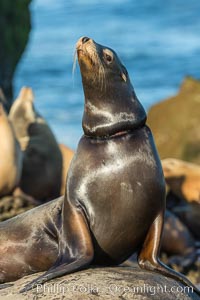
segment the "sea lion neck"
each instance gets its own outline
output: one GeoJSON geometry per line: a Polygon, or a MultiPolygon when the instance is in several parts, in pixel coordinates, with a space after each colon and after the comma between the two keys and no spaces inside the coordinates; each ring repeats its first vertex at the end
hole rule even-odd
{"type": "Polygon", "coordinates": [[[129,78],[128,72],[127,71],[120,61],[116,53],[111,49],[96,43],[92,40],[83,38],[78,41],[77,46],[78,59],[81,73],[84,93],[85,97],[84,112],[82,121],[82,125],[85,135],[93,137],[107,137],[123,131],[131,131],[144,125],[146,121],[146,114],[144,109],[138,99],[129,78]]]}
{"type": "Polygon", "coordinates": [[[93,85],[91,88],[84,84],[85,98],[84,111],[82,123],[83,128],[84,132],[87,136],[100,137],[110,136],[122,131],[128,131],[133,130],[140,127],[144,125],[146,120],[146,114],[143,108],[137,98],[133,89],[132,91],[122,87],[122,85],[120,89],[117,89],[117,84],[110,84],[108,88],[101,89],[99,88],[95,89],[93,85]]]}

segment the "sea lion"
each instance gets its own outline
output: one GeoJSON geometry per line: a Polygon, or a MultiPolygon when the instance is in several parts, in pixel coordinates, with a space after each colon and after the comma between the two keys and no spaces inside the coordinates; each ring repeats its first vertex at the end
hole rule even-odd
{"type": "Polygon", "coordinates": [[[195,164],[176,159],[172,158],[167,158],[169,159],[163,159],[162,161],[162,165],[165,178],[167,184],[172,192],[178,197],[183,199],[189,203],[194,202],[196,202],[200,204],[200,166],[199,166],[195,164]]]}
{"type": "Polygon", "coordinates": [[[168,265],[172,266],[176,265],[183,270],[182,271],[190,266],[196,261],[197,255],[195,244],[195,240],[191,233],[185,225],[172,213],[168,210],[166,210],[165,215],[165,220],[163,233],[161,247],[161,252],[168,254],[168,265]]]}
{"type": "MultiPolygon", "coordinates": [[[[165,212],[165,219],[162,237],[161,248],[161,253],[167,254],[167,264],[173,267],[175,264],[182,272],[189,268],[197,259],[197,253],[195,241],[192,235],[186,226],[172,213],[168,209],[165,212]]],[[[134,253],[123,265],[133,266],[135,265],[137,258],[134,253]]]]}
{"type": "Polygon", "coordinates": [[[188,228],[195,238],[200,241],[200,206],[198,203],[194,202],[192,202],[192,203],[184,205],[177,206],[172,209],[172,212],[177,215],[180,219],[188,228]]]}
{"type": "Polygon", "coordinates": [[[22,153],[18,142],[15,136],[14,131],[10,122],[4,109],[4,105],[6,102],[2,91],[0,88],[0,197],[7,195],[12,193],[15,188],[18,184],[20,180],[22,168],[22,153]]]}
{"type": "Polygon", "coordinates": [[[16,135],[24,154],[22,174],[20,183],[20,187],[23,192],[42,202],[53,199],[60,196],[60,192],[62,179],[62,155],[55,137],[50,128],[44,119],[35,109],[33,102],[34,98],[32,90],[27,87],[22,88],[18,97],[13,104],[9,114],[9,118],[13,125],[16,135]]]}
{"type": "MultiPolygon", "coordinates": [[[[77,43],[78,59],[81,71],[85,100],[83,123],[84,134],[79,143],[78,148],[69,169],[65,195],[61,211],[55,206],[56,202],[50,203],[41,209],[47,214],[43,222],[43,216],[29,212],[29,224],[27,216],[25,223],[21,222],[26,215],[24,214],[18,217],[19,230],[13,230],[15,242],[10,243],[8,235],[10,224],[0,224],[0,236],[3,236],[3,245],[4,249],[10,248],[0,259],[0,266],[4,267],[2,275],[3,281],[7,281],[12,269],[16,271],[15,264],[11,263],[13,253],[21,265],[16,275],[20,277],[23,272],[37,272],[41,267],[45,269],[52,265],[47,272],[26,286],[21,292],[29,290],[34,286],[45,282],[56,277],[83,269],[93,264],[100,265],[116,265],[127,259],[134,251],[138,251],[138,264],[144,269],[156,271],[179,280],[188,285],[193,285],[184,276],[168,268],[158,260],[158,256],[165,210],[165,184],[160,161],[154,143],[150,129],[145,125],[146,114],[135,94],[127,72],[114,51],[109,48],[99,45],[89,38],[83,37],[77,43]],[[18,243],[22,244],[22,251],[15,245],[18,243]],[[53,217],[53,211],[60,217],[53,217]],[[7,228],[6,234],[2,227],[7,228]]],[[[13,218],[14,228],[16,222],[13,218]]]]}
{"type": "Polygon", "coordinates": [[[74,152],[69,148],[65,145],[63,144],[59,144],[59,147],[61,151],[62,155],[62,181],[60,194],[63,195],[64,195],[65,192],[66,180],[67,175],[70,164],[74,154],[74,152]]]}
{"type": "Polygon", "coordinates": [[[2,254],[0,260],[0,283],[16,280],[26,275],[40,271],[44,271],[51,267],[58,255],[58,240],[59,232],[61,229],[61,213],[63,202],[63,197],[53,200],[16,216],[0,223],[0,253],[2,254]]]}
{"type": "Polygon", "coordinates": [[[190,231],[195,238],[195,239],[200,240],[200,207],[199,203],[195,202],[188,203],[182,198],[180,198],[176,195],[170,190],[167,195],[166,200],[166,205],[168,209],[172,212],[180,219],[183,224],[187,226],[190,231]]]}
{"type": "Polygon", "coordinates": [[[169,158],[162,160],[162,164],[165,178],[167,184],[169,188],[169,192],[167,196],[167,206],[171,206],[170,210],[172,210],[190,230],[196,239],[200,239],[200,166],[180,160],[176,159],[169,158]]]}

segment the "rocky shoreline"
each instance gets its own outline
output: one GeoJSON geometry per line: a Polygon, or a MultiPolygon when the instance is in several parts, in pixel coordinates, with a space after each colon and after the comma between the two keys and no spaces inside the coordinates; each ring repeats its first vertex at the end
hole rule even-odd
{"type": "Polygon", "coordinates": [[[155,273],[144,271],[136,267],[132,268],[126,267],[116,267],[110,268],[107,267],[103,268],[92,268],[76,273],[71,274],[52,280],[43,286],[40,285],[33,290],[19,295],[20,288],[21,290],[25,284],[37,277],[38,274],[27,276],[15,282],[13,286],[6,289],[0,290],[0,300],[22,300],[35,299],[33,300],[46,299],[50,300],[65,299],[85,299],[89,300],[98,299],[133,299],[137,300],[150,299],[158,300],[163,299],[174,300],[172,299],[193,300],[200,299],[196,294],[196,293],[174,280],[155,273]]]}

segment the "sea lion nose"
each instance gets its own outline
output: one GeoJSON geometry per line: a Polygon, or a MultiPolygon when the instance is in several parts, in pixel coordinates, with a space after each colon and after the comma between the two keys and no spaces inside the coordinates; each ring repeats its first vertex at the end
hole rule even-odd
{"type": "Polygon", "coordinates": [[[87,37],[83,37],[82,40],[82,42],[83,44],[90,40],[91,39],[87,37]]]}

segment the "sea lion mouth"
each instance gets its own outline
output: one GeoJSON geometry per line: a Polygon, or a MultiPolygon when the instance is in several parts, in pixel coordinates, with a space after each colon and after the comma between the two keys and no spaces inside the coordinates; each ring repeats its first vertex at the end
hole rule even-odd
{"type": "Polygon", "coordinates": [[[89,41],[91,45],[92,42],[94,45],[94,41],[92,39],[85,37],[81,37],[76,44],[76,50],[79,51],[83,51],[83,53],[86,48],[88,44],[89,41]]]}
{"type": "Polygon", "coordinates": [[[78,57],[79,62],[81,65],[82,61],[90,70],[90,68],[95,66],[98,65],[98,67],[102,66],[101,60],[100,60],[99,56],[99,52],[98,45],[91,39],[87,37],[81,37],[78,41],[76,45],[76,49],[78,57]]]}
{"type": "Polygon", "coordinates": [[[100,90],[104,89],[106,85],[105,73],[106,73],[104,64],[103,63],[101,59],[102,55],[102,46],[96,43],[95,42],[95,41],[90,38],[86,37],[81,37],[78,41],[76,45],[76,51],[80,68],[82,73],[83,77],[87,78],[87,81],[91,83],[95,83],[100,86],[100,90]]]}

